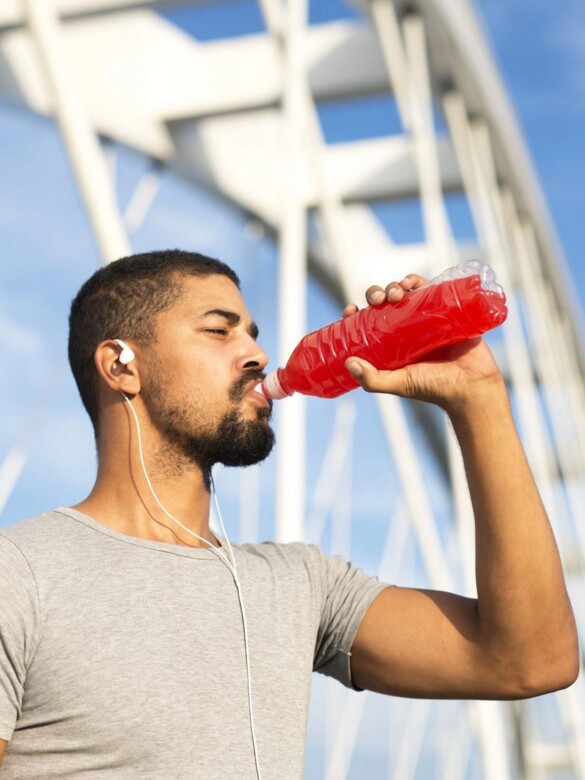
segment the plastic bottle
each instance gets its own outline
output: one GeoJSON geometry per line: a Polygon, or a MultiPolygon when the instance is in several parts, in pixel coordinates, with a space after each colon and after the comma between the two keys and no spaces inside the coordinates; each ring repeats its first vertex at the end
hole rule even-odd
{"type": "Polygon", "coordinates": [[[378,306],[368,306],[354,315],[337,321],[306,335],[297,346],[285,366],[269,373],[257,389],[270,399],[281,399],[296,392],[326,398],[333,398],[358,387],[359,383],[345,367],[345,361],[352,356],[364,358],[378,369],[396,369],[417,361],[426,354],[447,345],[476,337],[502,324],[507,316],[506,297],[491,267],[477,260],[472,260],[450,268],[418,289],[407,292],[399,302],[387,302],[378,306]]]}

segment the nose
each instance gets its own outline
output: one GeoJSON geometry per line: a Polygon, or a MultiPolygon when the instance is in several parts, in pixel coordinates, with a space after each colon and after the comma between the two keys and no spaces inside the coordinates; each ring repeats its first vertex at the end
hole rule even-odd
{"type": "Polygon", "coordinates": [[[263,371],[269,361],[269,357],[259,345],[251,336],[247,336],[246,346],[237,360],[237,366],[240,371],[252,368],[263,371]]]}

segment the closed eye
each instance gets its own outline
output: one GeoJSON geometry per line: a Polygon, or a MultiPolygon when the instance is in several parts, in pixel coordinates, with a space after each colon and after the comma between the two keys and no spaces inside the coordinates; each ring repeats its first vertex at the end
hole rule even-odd
{"type": "Polygon", "coordinates": [[[206,332],[218,335],[227,335],[228,331],[225,329],[205,329],[205,333],[206,332]]]}

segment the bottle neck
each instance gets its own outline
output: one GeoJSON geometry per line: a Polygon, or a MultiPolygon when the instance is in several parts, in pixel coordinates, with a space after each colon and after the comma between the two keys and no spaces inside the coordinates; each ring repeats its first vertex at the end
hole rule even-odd
{"type": "Polygon", "coordinates": [[[267,374],[261,385],[262,391],[267,398],[274,400],[279,400],[288,396],[292,395],[292,390],[287,386],[285,372],[281,367],[267,374]]]}

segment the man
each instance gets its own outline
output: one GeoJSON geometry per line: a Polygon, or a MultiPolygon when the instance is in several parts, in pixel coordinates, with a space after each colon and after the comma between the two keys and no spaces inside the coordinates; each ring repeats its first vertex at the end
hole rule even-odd
{"type": "MultiPolygon", "coordinates": [[[[92,493],[82,502],[3,529],[0,535],[0,731],[5,777],[210,778],[301,778],[311,672],[316,669],[356,688],[414,697],[518,699],[569,686],[579,672],[576,630],[554,539],[514,428],[504,382],[486,345],[480,339],[446,348],[430,360],[394,372],[378,371],[359,358],[346,363],[366,391],[391,393],[437,404],[447,413],[461,446],[475,513],[478,600],[452,594],[384,586],[344,561],[305,545],[243,545],[233,550],[209,528],[211,469],[215,462],[245,466],[265,458],[273,445],[269,403],[254,390],[268,362],[233,272],[222,263],[191,253],[175,251],[136,255],[99,270],[82,288],[71,307],[69,353],[72,370],[96,433],[99,472],[92,493]]],[[[396,301],[425,281],[414,275],[383,289],[374,285],[366,293],[368,304],[396,301]]]]}

